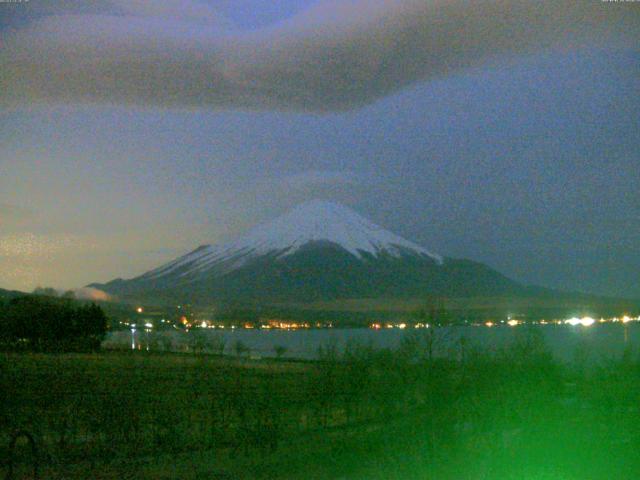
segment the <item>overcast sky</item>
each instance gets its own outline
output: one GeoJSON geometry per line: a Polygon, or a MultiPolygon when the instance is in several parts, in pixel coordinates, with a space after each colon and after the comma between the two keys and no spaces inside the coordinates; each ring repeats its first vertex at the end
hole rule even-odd
{"type": "MultiPolygon", "coordinates": [[[[224,97],[203,90],[194,96],[200,80],[193,74],[188,96],[179,90],[151,95],[121,94],[109,84],[88,100],[86,88],[95,79],[78,76],[66,91],[62,74],[45,93],[15,86],[15,96],[0,92],[0,176],[0,287],[30,290],[39,284],[66,288],[137,275],[202,244],[222,241],[303,201],[317,197],[342,202],[377,223],[440,254],[482,261],[521,282],[621,296],[640,296],[640,42],[577,42],[574,49],[553,44],[531,49],[497,48],[501,53],[476,64],[466,55],[450,54],[443,70],[434,60],[434,75],[421,66],[431,58],[410,47],[411,60],[397,61],[413,73],[398,77],[377,63],[326,69],[310,64],[325,76],[309,90],[286,91],[300,85],[288,77],[292,63],[264,74],[264,64],[254,58],[233,72],[240,77],[224,97]],[[362,85],[335,87],[335,78],[360,77],[362,85]],[[257,68],[250,95],[242,78],[257,68]],[[206,106],[193,106],[193,98],[202,99],[206,106]]],[[[27,5],[0,4],[0,28],[14,36],[14,28],[32,29],[9,39],[0,55],[0,83],[17,82],[15,75],[2,76],[12,64],[37,85],[37,66],[25,64],[48,51],[31,40],[38,34],[70,39],[62,26],[32,27],[33,19],[48,19],[50,13],[82,13],[79,22],[98,22],[95,9],[82,2],[33,2],[27,5]],[[6,45],[21,46],[23,58],[7,56],[6,45]]],[[[312,0],[211,0],[206,7],[221,31],[242,43],[255,32],[266,32],[280,42],[274,23],[294,32],[321,21],[341,23],[326,13],[305,14],[312,0]]],[[[154,28],[131,21],[106,27],[104,35],[129,35],[130,29],[149,28],[153,39],[172,25],[163,10],[154,28]]],[[[51,64],[59,73],[78,60],[60,49],[51,64]]],[[[172,81],[165,70],[148,81],[162,85],[172,81]]],[[[304,50],[317,62],[327,61],[318,49],[304,50]]],[[[293,47],[286,43],[276,58],[287,58],[293,47]]],[[[172,75],[179,77],[191,63],[179,63],[172,75]]],[[[373,0],[375,8],[404,2],[373,0]]],[[[300,56],[294,70],[307,68],[307,60],[300,56]]],[[[376,61],[380,52],[366,47],[364,52],[376,61]]],[[[437,59],[447,54],[447,46],[440,46],[437,59]]],[[[474,53],[491,52],[487,45],[474,53]]],[[[149,18],[145,10],[135,18],[149,18]]],[[[393,29],[383,33],[395,39],[393,29]]]]}

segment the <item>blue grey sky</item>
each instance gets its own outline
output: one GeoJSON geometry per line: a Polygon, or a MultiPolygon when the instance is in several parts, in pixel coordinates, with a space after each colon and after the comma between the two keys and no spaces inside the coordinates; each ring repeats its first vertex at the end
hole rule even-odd
{"type": "MultiPolygon", "coordinates": [[[[0,287],[29,290],[40,284],[68,288],[119,277],[132,277],[205,243],[222,242],[258,222],[265,221],[302,201],[317,197],[342,202],[381,225],[440,254],[483,261],[521,282],[565,289],[640,298],[640,95],[640,51],[635,44],[611,47],[602,45],[507,55],[410,84],[356,106],[332,112],[220,106],[202,108],[119,104],[82,105],[71,102],[51,106],[25,105],[0,111],[0,287]]],[[[306,10],[311,0],[223,0],[209,3],[244,29],[260,28],[306,10]]],[[[3,20],[4,29],[29,22],[30,16],[14,12],[3,20]]]]}

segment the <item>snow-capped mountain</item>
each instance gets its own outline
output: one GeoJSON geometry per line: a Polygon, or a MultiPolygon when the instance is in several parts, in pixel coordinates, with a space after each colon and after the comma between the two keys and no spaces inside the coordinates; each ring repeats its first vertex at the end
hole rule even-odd
{"type": "Polygon", "coordinates": [[[271,301],[293,300],[298,301],[325,299],[385,296],[409,296],[439,293],[472,294],[486,287],[512,288],[518,285],[487,267],[470,261],[446,259],[371,222],[347,207],[331,202],[315,200],[300,205],[272,221],[254,228],[230,243],[219,245],[205,245],[179,258],[130,280],[118,279],[103,285],[91,285],[116,295],[140,298],[147,296],[206,302],[232,298],[271,301]]]}
{"type": "Polygon", "coordinates": [[[242,267],[255,258],[268,255],[276,260],[294,254],[304,247],[316,242],[328,242],[346,251],[361,260],[367,255],[374,257],[384,254],[396,257],[407,255],[427,256],[437,263],[442,263],[442,257],[431,253],[422,247],[382,228],[342,205],[325,201],[314,200],[300,205],[269,223],[257,226],[233,242],[218,246],[202,246],[190,253],[143,275],[140,279],[154,280],[170,275],[185,279],[198,277],[210,273],[221,275],[242,267]]]}

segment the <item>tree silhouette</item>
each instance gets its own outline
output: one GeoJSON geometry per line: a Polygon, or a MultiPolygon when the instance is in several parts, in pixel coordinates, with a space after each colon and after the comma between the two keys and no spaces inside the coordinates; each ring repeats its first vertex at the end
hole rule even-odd
{"type": "Polygon", "coordinates": [[[78,304],[70,300],[64,300],[48,297],[31,295],[13,299],[0,310],[0,347],[7,349],[17,349],[37,351],[93,351],[99,349],[107,330],[107,318],[102,309],[94,304],[86,305],[78,304]]]}

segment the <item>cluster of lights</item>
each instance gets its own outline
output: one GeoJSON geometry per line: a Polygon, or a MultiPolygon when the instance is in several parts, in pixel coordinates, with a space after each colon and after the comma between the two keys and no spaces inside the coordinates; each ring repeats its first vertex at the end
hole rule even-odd
{"type": "MultiPolygon", "coordinates": [[[[374,330],[389,329],[405,329],[409,327],[409,325],[405,323],[399,323],[395,324],[391,323],[370,323],[369,328],[374,330]]],[[[412,326],[416,329],[424,328],[428,328],[431,326],[425,323],[417,323],[412,326]]]]}
{"type": "Polygon", "coordinates": [[[313,327],[318,328],[333,328],[333,323],[324,323],[318,322],[313,325],[307,322],[289,322],[277,320],[271,320],[266,323],[262,323],[246,322],[238,326],[234,325],[215,324],[208,320],[199,320],[192,324],[186,317],[181,317],[180,322],[188,329],[194,327],[205,329],[234,329],[238,328],[247,329],[257,329],[268,330],[275,329],[286,330],[309,329],[313,327]]]}
{"type": "MultiPolygon", "coordinates": [[[[223,324],[221,324],[217,325],[205,320],[204,320],[199,323],[200,324],[196,323],[197,328],[208,329],[224,329],[226,328],[231,329],[235,329],[236,327],[235,325],[227,326],[223,324]]],[[[182,322],[187,328],[191,328],[191,323],[187,322],[187,323],[182,322]]]]}
{"type": "Polygon", "coordinates": [[[615,323],[619,322],[625,324],[634,321],[640,321],[640,316],[633,318],[626,315],[620,318],[614,318],[610,320],[615,323]]]}
{"type": "Polygon", "coordinates": [[[311,324],[304,322],[300,323],[296,322],[291,322],[272,320],[265,324],[261,325],[260,328],[265,329],[281,329],[286,330],[307,329],[311,328],[311,324]]]}
{"type": "MultiPolygon", "coordinates": [[[[587,327],[599,323],[618,323],[627,324],[631,322],[640,322],[640,316],[636,317],[632,317],[625,315],[621,317],[615,317],[607,319],[603,318],[597,320],[589,316],[581,317],[574,317],[563,320],[544,320],[526,322],[509,317],[507,321],[503,320],[498,321],[488,320],[482,323],[473,323],[470,325],[479,326],[492,327],[500,325],[507,325],[510,327],[516,327],[526,323],[544,325],[558,325],[583,326],[587,327]]],[[[394,323],[370,323],[369,328],[375,330],[392,329],[396,328],[401,329],[405,329],[408,325],[404,323],[392,324],[394,323]]],[[[417,323],[412,326],[415,328],[429,328],[431,325],[424,323],[417,323]]]]}
{"type": "MultiPolygon", "coordinates": [[[[546,320],[532,321],[526,323],[545,325],[551,324],[589,327],[597,323],[618,323],[627,324],[631,322],[640,321],[640,316],[634,317],[626,315],[619,317],[594,319],[588,316],[571,318],[563,320],[546,320]]],[[[290,322],[279,320],[270,320],[265,323],[244,322],[239,328],[250,329],[260,328],[264,330],[277,329],[287,330],[308,329],[313,326],[305,322],[290,322]]],[[[228,326],[221,324],[217,325],[208,320],[196,321],[192,324],[185,315],[180,318],[180,323],[188,329],[193,326],[209,329],[235,329],[236,325],[228,326]]],[[[471,325],[491,327],[501,324],[515,327],[526,322],[512,318],[510,315],[507,320],[494,321],[489,319],[483,323],[475,323],[471,325]]],[[[377,323],[370,323],[369,328],[374,330],[391,329],[405,329],[410,326],[406,323],[377,323]]],[[[317,322],[313,327],[320,328],[332,328],[334,324],[317,322]]],[[[430,327],[429,323],[417,323],[412,326],[417,329],[430,327]]],[[[119,323],[128,326],[135,332],[136,324],[122,321],[119,323]]],[[[143,327],[149,332],[155,326],[148,321],[143,327]]],[[[144,313],[144,309],[140,306],[135,309],[138,314],[144,313]]],[[[161,323],[169,322],[162,318],[161,323]]]]}
{"type": "MultiPolygon", "coordinates": [[[[205,323],[205,321],[202,321],[204,322],[193,324],[193,328],[208,329],[218,329],[222,330],[226,329],[230,329],[232,330],[237,328],[235,324],[230,326],[221,324],[219,325],[214,324],[210,323],[205,323]]],[[[191,323],[184,324],[186,325],[187,331],[192,327],[191,323]]]]}
{"type": "MultiPolygon", "coordinates": [[[[584,317],[580,318],[574,317],[561,322],[557,322],[574,326],[579,325],[586,326],[590,326],[596,323],[595,319],[591,317],[584,317]]],[[[608,319],[602,318],[597,323],[618,323],[627,324],[636,321],[640,321],[640,316],[634,318],[627,315],[620,317],[616,317],[608,319]]]]}
{"type": "Polygon", "coordinates": [[[574,317],[564,321],[564,323],[573,326],[581,325],[587,327],[592,325],[595,323],[595,319],[594,319],[590,317],[584,317],[580,318],[574,317]]]}

